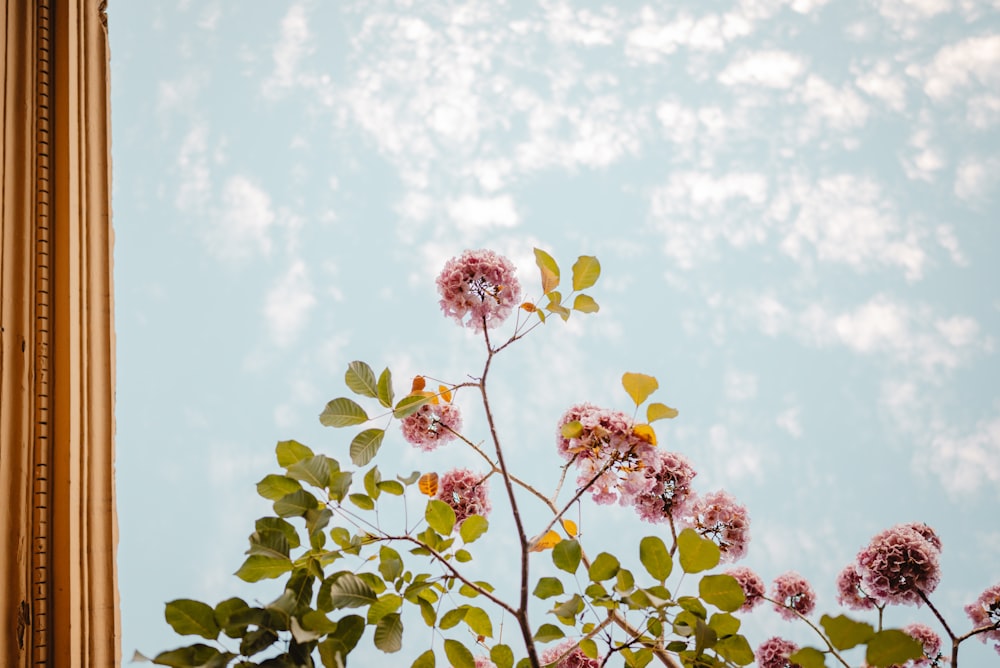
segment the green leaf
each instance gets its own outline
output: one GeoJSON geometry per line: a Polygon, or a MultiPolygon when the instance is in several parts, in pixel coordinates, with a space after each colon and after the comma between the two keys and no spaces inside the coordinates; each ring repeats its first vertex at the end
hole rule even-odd
{"type": "Polygon", "coordinates": [[[651,576],[663,583],[669,576],[672,569],[672,559],[662,539],[655,536],[648,536],[641,539],[640,544],[640,558],[641,562],[651,576]]]}
{"type": "Polygon", "coordinates": [[[319,505],[317,499],[312,494],[305,490],[300,489],[275,501],[273,505],[275,513],[280,517],[300,517],[305,515],[307,511],[315,508],[319,505]]]}
{"type": "Polygon", "coordinates": [[[290,559],[286,558],[281,559],[259,555],[250,555],[234,575],[247,582],[256,582],[263,579],[275,578],[291,570],[293,565],[290,559]]]}
{"type": "Polygon", "coordinates": [[[403,477],[397,475],[397,479],[402,483],[407,486],[411,485],[419,479],[420,475],[420,471],[413,471],[409,476],[403,477]]]}
{"type": "Polygon", "coordinates": [[[201,602],[189,599],[179,599],[167,603],[165,609],[165,617],[168,624],[180,635],[197,635],[210,640],[216,640],[221,630],[216,620],[214,609],[206,604],[201,602]]]}
{"type": "Polygon", "coordinates": [[[460,528],[459,532],[462,539],[466,544],[472,543],[486,532],[488,528],[488,522],[482,515],[471,515],[464,520],[460,528]]]}
{"type": "Polygon", "coordinates": [[[402,575],[404,567],[403,562],[398,552],[392,548],[384,545],[380,548],[379,555],[379,571],[383,578],[387,582],[393,582],[402,575]]]}
{"type": "Polygon", "coordinates": [[[345,382],[348,388],[355,393],[366,397],[377,398],[378,394],[377,382],[373,371],[369,365],[362,361],[352,361],[348,366],[345,376],[345,382]]]}
{"type": "Polygon", "coordinates": [[[314,456],[313,451],[307,446],[293,440],[284,441],[278,442],[276,448],[276,455],[279,466],[285,468],[301,460],[314,456]]]}
{"type": "Polygon", "coordinates": [[[595,641],[590,638],[585,638],[578,643],[581,650],[588,658],[597,659],[599,655],[598,647],[595,641]]]}
{"type": "Polygon", "coordinates": [[[738,610],[744,603],[745,595],[738,581],[730,575],[721,574],[704,576],[699,583],[699,594],[704,601],[711,604],[724,611],[731,612],[738,610]]]}
{"type": "Polygon", "coordinates": [[[568,439],[578,437],[583,431],[583,426],[581,422],[574,420],[575,421],[570,421],[563,425],[560,430],[562,436],[568,439]]]}
{"type": "Polygon", "coordinates": [[[576,615],[583,611],[585,605],[582,598],[578,594],[574,594],[571,598],[555,607],[552,611],[561,622],[568,625],[575,625],[576,619],[576,615]]]}
{"type": "Polygon", "coordinates": [[[352,462],[357,466],[365,466],[372,460],[377,453],[383,440],[385,432],[383,429],[375,429],[373,428],[364,430],[354,437],[350,445],[350,454],[352,462]]]}
{"type": "Polygon", "coordinates": [[[342,471],[331,475],[330,486],[329,485],[331,499],[339,502],[343,499],[349,490],[352,483],[352,472],[346,471],[342,471]]]}
{"type": "Polygon", "coordinates": [[[513,668],[514,658],[513,652],[509,646],[505,644],[497,644],[492,647],[490,651],[490,657],[494,664],[499,668],[513,668]]]}
{"type": "Polygon", "coordinates": [[[363,482],[366,492],[374,499],[378,499],[380,492],[376,484],[381,481],[381,474],[379,471],[377,466],[373,466],[364,476],[363,482]]]}
{"type": "Polygon", "coordinates": [[[361,607],[373,603],[377,600],[375,592],[364,580],[352,573],[344,573],[334,581],[330,589],[332,604],[334,608],[354,607],[361,607]]]}
{"type": "Polygon", "coordinates": [[[465,563],[473,560],[472,554],[468,551],[464,549],[457,549],[454,554],[457,561],[461,563],[465,563]]]}
{"type": "Polygon", "coordinates": [[[478,635],[493,638],[493,630],[491,621],[487,613],[480,608],[474,606],[470,606],[467,611],[464,620],[471,630],[478,635]]]}
{"type": "Polygon", "coordinates": [[[462,605],[445,613],[441,618],[439,625],[441,629],[449,629],[459,624],[464,618],[470,606],[462,605]]]}
{"type": "Polygon", "coordinates": [[[440,534],[446,536],[452,532],[456,519],[454,510],[445,502],[435,499],[430,499],[425,512],[425,518],[429,527],[440,534]]]}
{"type": "Polygon", "coordinates": [[[404,493],[405,489],[401,483],[395,480],[388,480],[380,482],[376,484],[378,489],[389,494],[400,496],[404,493]]]}
{"type": "Polygon", "coordinates": [[[804,647],[789,655],[788,661],[804,668],[826,668],[825,656],[824,653],[817,649],[810,647],[804,647]]]}
{"type": "Polygon", "coordinates": [[[722,638],[716,643],[714,649],[721,657],[738,665],[749,665],[754,662],[755,656],[747,640],[741,635],[731,635],[722,638]]]}
{"type": "Polygon", "coordinates": [[[532,594],[541,599],[546,599],[564,593],[564,587],[562,583],[559,579],[552,577],[542,577],[539,580],[532,594]]]}
{"type": "Polygon", "coordinates": [[[396,613],[390,613],[379,620],[376,626],[374,634],[374,643],[377,648],[387,653],[392,653],[401,649],[403,627],[400,614],[396,613]]]}
{"type": "Polygon", "coordinates": [[[709,626],[715,630],[720,637],[728,636],[737,633],[741,625],[740,620],[725,612],[722,612],[713,614],[709,621],[709,626]]]}
{"type": "Polygon", "coordinates": [[[454,668],[475,668],[475,661],[472,653],[460,642],[447,638],[444,642],[444,647],[446,655],[454,668]]]}
{"type": "Polygon", "coordinates": [[[573,305],[573,309],[579,312],[586,313],[597,313],[600,309],[598,304],[591,296],[584,294],[580,294],[575,297],[573,305]]]}
{"type": "Polygon", "coordinates": [[[618,572],[620,568],[620,563],[618,559],[609,553],[601,552],[593,561],[589,569],[589,577],[593,582],[597,582],[609,579],[615,576],[618,572]]]}
{"type": "Polygon", "coordinates": [[[536,265],[540,268],[543,294],[547,294],[553,290],[559,285],[560,279],[560,270],[554,259],[546,252],[538,248],[534,248],[534,253],[536,260],[536,265]]]}
{"type": "Polygon", "coordinates": [[[600,275],[600,264],[596,257],[592,256],[580,256],[574,264],[572,268],[573,276],[573,287],[574,291],[579,291],[593,286],[596,282],[600,275]]]}
{"type": "Polygon", "coordinates": [[[287,538],[283,532],[275,530],[266,530],[262,532],[256,531],[249,537],[250,543],[250,547],[247,553],[266,556],[281,559],[289,557],[290,547],[287,538]]]}
{"type": "Polygon", "coordinates": [[[569,573],[575,573],[578,568],[581,558],[581,549],[579,543],[575,540],[567,539],[561,541],[554,546],[552,554],[553,563],[559,568],[569,573]]]}
{"type": "Polygon", "coordinates": [[[823,615],[820,621],[832,645],[839,650],[846,650],[866,642],[875,634],[875,630],[870,624],[853,620],[844,615],[834,617],[823,615]]]}
{"type": "Polygon", "coordinates": [[[564,633],[558,626],[546,623],[541,625],[532,638],[538,642],[546,643],[566,637],[564,633]]]}
{"type": "Polygon", "coordinates": [[[300,483],[294,479],[284,476],[273,474],[269,474],[257,483],[257,492],[262,497],[273,501],[301,489],[300,483]]]}
{"type": "Polygon", "coordinates": [[[394,400],[394,391],[392,385],[391,373],[388,367],[383,370],[378,379],[377,384],[377,394],[380,404],[384,407],[391,408],[394,400]]]}
{"type": "Polygon", "coordinates": [[[615,588],[618,592],[623,593],[631,591],[634,585],[634,578],[631,572],[626,569],[621,569],[616,575],[616,583],[615,588]]]}
{"type": "Polygon", "coordinates": [[[432,395],[416,393],[418,394],[409,394],[403,397],[396,405],[392,413],[396,419],[402,419],[415,412],[422,406],[430,402],[432,395]]]}
{"type": "Polygon", "coordinates": [[[255,521],[255,531],[263,535],[267,531],[276,531],[282,533],[285,537],[290,548],[294,548],[299,547],[300,541],[297,533],[295,529],[290,523],[283,519],[276,517],[264,517],[255,521]]]}
{"type": "Polygon", "coordinates": [[[647,405],[647,422],[651,423],[656,420],[663,419],[670,419],[675,418],[678,414],[677,410],[662,403],[654,402],[647,405]]]}
{"type": "Polygon", "coordinates": [[[654,376],[639,373],[627,372],[622,375],[622,385],[637,406],[643,403],[658,387],[658,383],[654,376]]]}
{"type": "Polygon", "coordinates": [[[431,627],[435,626],[437,614],[433,605],[428,601],[423,598],[417,597],[416,601],[420,608],[421,614],[427,626],[431,627]]]}
{"type": "Polygon", "coordinates": [[[866,662],[874,668],[883,668],[896,664],[902,664],[911,659],[918,659],[924,656],[922,643],[900,630],[891,629],[878,632],[868,641],[866,653],[866,662]]]}
{"type": "Polygon", "coordinates": [[[222,668],[238,655],[230,653],[223,653],[214,647],[199,643],[194,645],[160,653],[153,660],[153,664],[169,666],[176,668],[222,668]]]}
{"type": "Polygon", "coordinates": [[[429,649],[420,655],[412,664],[411,668],[435,668],[435,655],[433,650],[429,649]]]}
{"type": "Polygon", "coordinates": [[[345,427],[364,423],[369,419],[367,415],[360,405],[348,398],[341,397],[330,401],[326,406],[320,416],[320,421],[324,426],[337,427],[345,427]]]}
{"type": "Polygon", "coordinates": [[[679,561],[685,573],[695,573],[714,568],[719,562],[721,553],[717,545],[710,540],[699,535],[694,529],[686,528],[678,535],[677,543],[679,552],[679,561]]]}
{"type": "Polygon", "coordinates": [[[215,620],[219,627],[231,638],[237,638],[242,636],[246,631],[247,625],[230,621],[232,617],[249,609],[248,605],[243,599],[236,597],[232,597],[221,602],[215,606],[214,611],[215,620]]]}
{"type": "Polygon", "coordinates": [[[326,488],[329,483],[330,474],[329,459],[323,455],[316,456],[301,460],[287,467],[287,472],[289,477],[305,482],[315,487],[322,489],[326,488]]]}
{"type": "Polygon", "coordinates": [[[351,494],[348,498],[355,505],[362,510],[375,510],[375,503],[369,495],[365,494],[351,494]]]}

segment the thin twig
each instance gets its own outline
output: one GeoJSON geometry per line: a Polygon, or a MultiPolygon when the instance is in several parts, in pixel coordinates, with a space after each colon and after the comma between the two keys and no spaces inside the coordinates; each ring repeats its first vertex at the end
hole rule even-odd
{"type": "Polygon", "coordinates": [[[796,610],[780,602],[774,600],[765,596],[761,596],[762,599],[771,603],[777,606],[782,607],[790,611],[805,623],[817,633],[827,646],[831,654],[836,657],[845,668],[851,668],[850,666],[835,648],[827,637],[813,622],[796,610]]]}

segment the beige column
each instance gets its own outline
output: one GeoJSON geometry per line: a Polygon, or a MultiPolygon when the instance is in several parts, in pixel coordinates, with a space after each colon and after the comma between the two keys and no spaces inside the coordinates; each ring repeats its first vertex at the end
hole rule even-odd
{"type": "Polygon", "coordinates": [[[112,292],[107,28],[103,2],[96,0],[5,0],[0,19],[2,154],[0,169],[0,459],[0,665],[13,668],[36,666],[105,668],[120,665],[120,623],[115,572],[117,536],[114,489],[114,344],[112,292]]]}

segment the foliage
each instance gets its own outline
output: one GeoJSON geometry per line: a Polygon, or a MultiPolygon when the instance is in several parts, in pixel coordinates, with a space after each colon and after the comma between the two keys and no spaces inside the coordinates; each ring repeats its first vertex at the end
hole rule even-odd
{"type": "MultiPolygon", "coordinates": [[[[350,431],[336,457],[293,440],[279,442],[274,450],[279,470],[257,482],[257,493],[272,503],[273,514],[256,520],[245,559],[235,575],[248,583],[278,579],[282,593],[264,605],[232,597],[213,606],[186,598],[166,603],[165,619],[177,634],[197,637],[198,642],[154,656],[154,664],[179,667],[266,666],[346,666],[352,651],[364,640],[389,655],[429,636],[403,628],[419,622],[432,629],[431,644],[412,664],[415,668],[447,663],[455,667],[600,666],[614,657],[626,666],[640,668],[654,661],[673,667],[768,665],[849,666],[844,654],[850,650],[873,666],[942,664],[944,657],[925,633],[881,628],[885,606],[927,599],[938,579],[936,534],[924,525],[905,525],[880,533],[841,577],[842,603],[856,609],[878,609],[878,626],[841,616],[822,615],[817,625],[807,617],[814,605],[810,585],[795,572],[780,576],[770,597],[750,569],[718,570],[721,563],[742,557],[750,537],[747,511],[723,490],[698,496],[691,485],[695,472],[684,456],[659,448],[653,422],[677,417],[679,411],[660,402],[645,403],[660,388],[655,376],[629,371],[622,376],[622,387],[634,405],[634,415],[584,404],[571,407],[560,421],[556,447],[566,461],[549,496],[521,480],[506,462],[486,384],[495,357],[556,314],[563,320],[600,311],[589,291],[602,271],[596,257],[582,256],[572,265],[570,292],[561,293],[562,271],[552,255],[535,248],[542,298],[518,304],[521,288],[509,261],[490,251],[469,251],[449,262],[438,281],[443,312],[485,339],[486,358],[477,378],[428,389],[427,378],[418,375],[398,400],[391,371],[353,360],[343,380],[354,397],[334,397],[319,414],[322,425],[350,431]],[[456,440],[483,459],[484,469],[385,475],[376,463],[392,422],[399,421],[404,442],[426,451],[456,440]],[[586,493],[598,503],[621,502],[661,529],[632,547],[616,545],[606,552],[584,540],[567,511],[583,512],[586,493]],[[517,527],[518,588],[499,592],[490,582],[470,579],[463,565],[496,548],[488,518],[494,502],[503,504],[517,527]],[[741,615],[766,599],[785,617],[804,621],[817,632],[824,646],[800,648],[774,637],[754,651],[741,632],[741,615]],[[475,389],[490,430],[474,439],[464,433],[456,396],[465,388],[475,389]],[[545,514],[547,524],[534,538],[526,533],[524,503],[514,490],[520,487],[545,514]],[[512,335],[495,345],[489,333],[517,312],[512,335]],[[549,558],[557,574],[532,578],[532,562],[549,558]],[[500,635],[504,620],[516,626],[515,641],[500,635]],[[572,468],[577,474],[575,487],[563,485],[572,468]],[[641,571],[624,568],[637,556],[641,571]]],[[[960,637],[945,627],[952,642],[951,662],[956,665],[958,644],[969,637],[997,634],[1000,603],[984,594],[977,628],[960,637]]]]}

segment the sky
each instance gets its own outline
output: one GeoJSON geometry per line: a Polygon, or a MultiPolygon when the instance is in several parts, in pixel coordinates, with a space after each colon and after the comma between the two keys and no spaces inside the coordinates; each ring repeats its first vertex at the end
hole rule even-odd
{"type": "MultiPolygon", "coordinates": [[[[163,620],[163,604],[176,598],[269,600],[276,592],[235,578],[254,519],[271,513],[254,484],[275,469],[274,443],[291,437],[346,463],[350,433],[321,426],[316,418],[328,400],[347,394],[342,375],[352,359],[392,369],[399,395],[417,373],[458,382],[482,370],[482,341],[441,315],[434,280],[447,259],[466,249],[489,248],[512,258],[527,297],[541,293],[532,248],[546,248],[567,270],[578,255],[597,255],[602,265],[597,314],[550,321],[498,358],[492,389],[502,439],[515,471],[550,491],[558,474],[554,426],[568,406],[583,401],[631,411],[618,379],[628,370],[657,376],[661,389],[651,398],[678,408],[678,418],[657,425],[661,446],[685,454],[698,470],[697,491],[727,490],[750,510],[752,543],[745,561],[767,580],[796,569],[814,583],[821,612],[837,613],[833,579],[874,534],[899,522],[926,521],[943,539],[942,581],[933,598],[956,628],[968,628],[963,609],[1000,575],[1000,0],[719,0],[692,2],[436,1],[116,1],[109,6],[116,301],[118,557],[124,661],[184,644],[163,620]]],[[[579,512],[585,550],[613,549],[636,563],[639,538],[665,529],[643,523],[629,509],[585,504],[579,512]]],[[[377,462],[387,475],[476,465],[475,455],[456,444],[425,455],[405,443],[394,425],[377,462]]],[[[516,552],[509,513],[496,487],[490,547],[473,565],[509,585],[516,552]]],[[[743,623],[752,647],[774,634],[813,644],[809,630],[761,609],[743,623]]],[[[417,619],[406,623],[404,656],[414,657],[431,645],[430,631],[417,619]]],[[[487,433],[473,396],[457,395],[467,431],[475,441],[487,433]]],[[[926,607],[894,608],[886,623],[935,622],[926,607]]],[[[963,665],[988,666],[996,655],[976,641],[962,646],[963,665]]],[[[384,665],[385,658],[367,648],[357,665],[384,665]]],[[[543,554],[531,563],[536,576],[551,568],[543,554]]]]}

